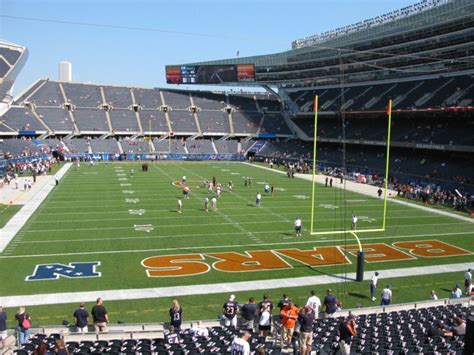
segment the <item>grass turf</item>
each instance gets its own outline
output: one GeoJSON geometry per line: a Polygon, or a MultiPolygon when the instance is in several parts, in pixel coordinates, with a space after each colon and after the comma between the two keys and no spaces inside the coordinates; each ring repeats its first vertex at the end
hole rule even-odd
{"type": "MultiPolygon", "coordinates": [[[[351,272],[355,271],[355,258],[348,254],[351,264],[313,268],[286,258],[292,269],[233,273],[214,271],[195,276],[167,278],[149,278],[140,262],[148,257],[173,254],[262,250],[288,248],[310,249],[321,246],[356,244],[348,235],[313,236],[309,234],[311,183],[298,179],[289,179],[284,175],[239,163],[209,162],[160,162],[150,166],[149,173],[140,172],[140,163],[123,163],[103,165],[73,167],[14,239],[14,243],[0,256],[0,268],[10,271],[2,275],[0,286],[0,296],[48,293],[190,285],[240,281],[250,281],[351,272]],[[37,264],[79,262],[82,261],[100,261],[101,278],[77,279],[58,278],[59,280],[28,282],[24,279],[32,273],[37,264]],[[218,212],[203,212],[203,198],[208,195],[201,182],[214,176],[225,186],[223,196],[218,202],[218,212]],[[183,201],[183,214],[176,213],[177,198],[182,197],[181,189],[172,185],[172,181],[179,181],[185,174],[191,187],[191,199],[183,201]],[[276,187],[273,196],[263,196],[261,208],[255,207],[255,194],[263,191],[264,182],[276,187]],[[293,222],[298,215],[304,222],[303,237],[294,237],[293,222]],[[135,230],[135,225],[151,225],[154,229],[149,232],[135,230]],[[252,187],[244,187],[243,176],[253,176],[252,187]],[[227,183],[230,179],[235,183],[234,192],[227,192],[227,183]],[[141,215],[130,214],[129,210],[145,209],[145,213],[141,215]],[[139,199],[134,204],[130,199],[139,199]],[[130,177],[132,167],[135,173],[130,177]]],[[[429,213],[389,202],[386,232],[360,234],[363,243],[380,242],[389,244],[399,241],[437,239],[470,251],[474,251],[474,229],[471,223],[429,213]]],[[[318,186],[316,196],[315,227],[321,231],[349,228],[351,211],[366,218],[359,221],[359,228],[380,228],[382,200],[350,192],[318,186]]],[[[470,255],[445,258],[421,258],[400,262],[369,263],[365,271],[442,264],[472,262],[474,258],[470,255]]],[[[425,298],[434,283],[431,276],[404,278],[403,283],[415,285],[412,292],[403,292],[405,297],[395,300],[408,301],[425,298]]],[[[116,301],[117,308],[129,309],[131,304],[145,307],[157,300],[130,301],[116,301]]],[[[340,296],[346,305],[357,304],[361,300],[348,292],[342,292],[340,296]]],[[[210,304],[216,299],[222,299],[222,295],[197,296],[198,304],[210,304]]],[[[214,317],[220,310],[220,306],[210,312],[196,318],[214,317]]],[[[447,286],[451,288],[455,281],[447,274],[437,280],[452,280],[447,286]]],[[[135,321],[134,314],[122,315],[124,321],[135,321]]],[[[349,282],[347,288],[358,289],[362,284],[349,282]]],[[[210,264],[216,260],[206,255],[206,261],[210,264]]],[[[279,295],[283,290],[271,291],[279,295]]],[[[160,320],[150,316],[148,320],[160,320]]]]}
{"type": "Polygon", "coordinates": [[[8,221],[24,206],[20,205],[9,205],[1,204],[0,207],[0,228],[3,228],[8,221]]]}

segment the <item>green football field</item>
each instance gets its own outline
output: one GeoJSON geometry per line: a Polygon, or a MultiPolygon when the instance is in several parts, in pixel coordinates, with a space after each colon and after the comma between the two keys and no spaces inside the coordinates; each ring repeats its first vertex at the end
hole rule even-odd
{"type": "MultiPolygon", "coordinates": [[[[148,172],[141,172],[141,163],[123,163],[103,165],[72,167],[0,257],[1,278],[0,297],[71,292],[132,289],[210,284],[277,279],[285,280],[305,276],[320,276],[355,272],[356,258],[349,250],[355,250],[356,240],[349,234],[310,235],[312,183],[301,179],[289,179],[285,175],[241,163],[211,162],[160,162],[151,164],[148,172]],[[71,263],[97,263],[95,270],[101,277],[72,277],[27,281],[26,277],[34,275],[38,266],[53,264],[71,265],[71,263]],[[204,212],[204,197],[211,197],[203,183],[214,178],[223,185],[223,193],[217,204],[217,211],[204,212]],[[176,186],[185,174],[191,190],[190,199],[183,199],[183,213],[177,213],[177,199],[183,197],[181,187],[176,186]],[[184,275],[175,275],[169,261],[184,258],[184,275]],[[296,238],[293,223],[298,216],[303,220],[303,235],[296,238]],[[263,194],[261,207],[254,206],[257,191],[263,194]],[[262,191],[267,183],[275,188],[273,196],[262,191]],[[244,176],[252,176],[252,186],[244,187],[244,176]],[[229,193],[227,185],[230,180],[235,186],[229,193]],[[320,256],[310,250],[324,250],[320,256]]],[[[362,244],[371,245],[375,249],[373,262],[366,263],[365,270],[382,270],[464,263],[473,266],[474,224],[457,219],[389,202],[385,232],[359,233],[362,244]],[[411,252],[406,243],[423,240],[443,243],[450,247],[450,255],[421,255],[411,252]],[[377,253],[381,247],[390,257],[385,258],[377,253]]],[[[358,229],[379,229],[382,223],[383,199],[318,185],[316,189],[315,230],[321,232],[350,229],[351,211],[359,216],[358,229]]],[[[463,273],[445,273],[441,270],[435,275],[390,278],[398,302],[426,299],[431,289],[436,289],[441,297],[447,297],[456,282],[462,283],[463,273]]],[[[171,299],[164,297],[129,301],[111,301],[107,303],[117,319],[124,321],[158,321],[167,319],[166,309],[171,299]]],[[[228,293],[179,297],[186,306],[185,319],[214,318],[228,293]]],[[[330,285],[347,306],[374,305],[367,297],[368,284],[342,279],[330,285]]],[[[34,321],[45,324],[52,324],[68,315],[75,305],[31,306],[37,317],[34,321]]],[[[294,299],[303,302],[312,286],[280,289],[277,283],[269,292],[276,302],[284,291],[288,291],[294,299]]],[[[234,292],[243,302],[251,293],[258,299],[262,292],[234,292]]],[[[315,286],[321,296],[327,286],[315,286]]]]}

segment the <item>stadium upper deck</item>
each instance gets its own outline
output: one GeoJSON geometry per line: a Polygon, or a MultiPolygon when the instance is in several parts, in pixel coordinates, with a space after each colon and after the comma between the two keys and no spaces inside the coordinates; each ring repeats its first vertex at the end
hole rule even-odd
{"type": "Polygon", "coordinates": [[[26,61],[28,54],[26,47],[14,44],[0,39],[0,101],[2,101],[10,90],[18,74],[26,61]]]}
{"type": "Polygon", "coordinates": [[[327,35],[315,36],[295,41],[292,50],[274,54],[218,60],[188,64],[184,66],[211,65],[255,64],[255,84],[275,85],[288,88],[306,86],[318,86],[332,84],[362,82],[431,75],[444,75],[456,72],[470,73],[474,71],[474,62],[472,58],[474,51],[474,3],[470,0],[432,0],[422,2],[413,6],[422,9],[418,11],[407,8],[363,22],[366,25],[355,24],[342,29],[331,31],[327,35]]]}

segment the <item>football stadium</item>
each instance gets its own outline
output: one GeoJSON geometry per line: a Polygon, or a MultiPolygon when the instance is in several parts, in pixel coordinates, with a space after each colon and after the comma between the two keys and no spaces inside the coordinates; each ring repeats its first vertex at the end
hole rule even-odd
{"type": "MultiPolygon", "coordinates": [[[[120,76],[108,83],[72,81],[70,62],[60,62],[60,78],[39,77],[20,91],[14,90],[17,80],[39,47],[0,39],[0,354],[454,354],[474,354],[474,254],[474,71],[474,2],[470,0],[422,0],[390,12],[293,40],[286,50],[218,59],[211,53],[206,61],[192,62],[178,56],[164,67],[163,87],[119,85],[120,76]]],[[[102,31],[94,24],[76,31],[102,31]]],[[[56,21],[57,31],[71,23],[56,21]]]]}

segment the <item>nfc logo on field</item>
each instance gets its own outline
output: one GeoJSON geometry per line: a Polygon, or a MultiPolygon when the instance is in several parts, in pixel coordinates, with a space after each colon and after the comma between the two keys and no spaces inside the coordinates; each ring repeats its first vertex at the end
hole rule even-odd
{"type": "Polygon", "coordinates": [[[101,277],[101,273],[96,271],[96,267],[100,265],[100,262],[77,262],[75,263],[69,263],[69,265],[61,264],[57,263],[49,264],[42,264],[36,265],[35,269],[32,275],[26,277],[25,281],[57,280],[61,277],[72,279],[79,278],[86,278],[101,277]]]}

